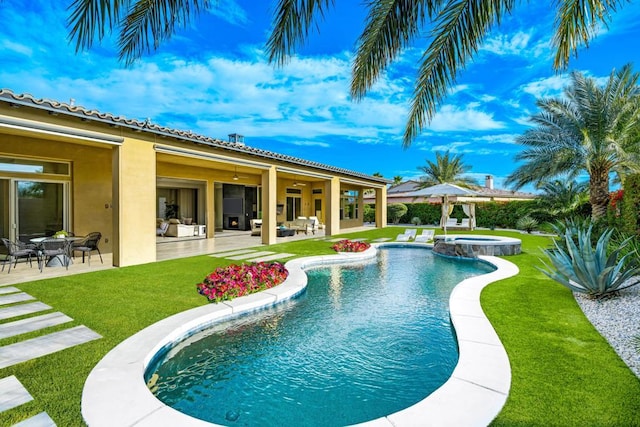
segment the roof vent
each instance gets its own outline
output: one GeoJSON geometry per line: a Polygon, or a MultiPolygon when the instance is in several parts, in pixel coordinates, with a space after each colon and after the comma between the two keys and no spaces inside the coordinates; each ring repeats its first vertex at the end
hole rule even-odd
{"type": "Polygon", "coordinates": [[[231,143],[234,143],[240,145],[244,145],[244,136],[236,133],[233,133],[228,135],[230,144],[231,143]]]}

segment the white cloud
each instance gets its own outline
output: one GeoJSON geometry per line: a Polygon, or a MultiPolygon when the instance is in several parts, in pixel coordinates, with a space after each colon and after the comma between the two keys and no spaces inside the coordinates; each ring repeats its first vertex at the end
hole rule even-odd
{"type": "Polygon", "coordinates": [[[233,25],[242,26],[249,22],[246,12],[241,6],[239,6],[235,0],[225,0],[223,1],[216,1],[209,11],[213,15],[233,25]]]}
{"type": "Polygon", "coordinates": [[[531,38],[530,34],[520,31],[516,33],[508,35],[504,34],[499,34],[487,39],[480,48],[480,50],[488,51],[498,55],[520,55],[527,47],[531,38]]]}
{"type": "Polygon", "coordinates": [[[433,131],[462,131],[499,129],[505,127],[504,123],[494,120],[492,113],[488,113],[476,109],[479,103],[470,103],[464,107],[460,107],[452,105],[445,105],[439,109],[428,128],[433,131]]]}
{"type": "Polygon", "coordinates": [[[561,95],[564,87],[569,83],[569,76],[564,74],[535,80],[522,86],[521,89],[524,92],[534,96],[534,97],[539,98],[557,97],[561,95]]]}

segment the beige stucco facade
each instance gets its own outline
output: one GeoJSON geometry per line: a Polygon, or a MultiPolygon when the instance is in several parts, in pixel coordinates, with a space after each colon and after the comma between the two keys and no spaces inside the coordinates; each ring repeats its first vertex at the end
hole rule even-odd
{"type": "MultiPolygon", "coordinates": [[[[45,235],[60,226],[81,236],[95,230],[102,232],[101,251],[113,253],[113,265],[123,266],[154,262],[156,258],[156,219],[170,202],[180,207],[183,216],[193,217],[204,233],[200,238],[215,238],[215,234],[231,224],[231,218],[246,229],[251,218],[262,218],[264,226],[261,239],[264,244],[275,243],[277,225],[298,216],[318,216],[328,236],[363,224],[363,194],[365,189],[374,189],[381,204],[386,202],[386,180],[230,143],[86,110],[20,96],[2,90],[0,97],[0,186],[3,201],[0,211],[0,230],[3,236],[13,240],[45,235]],[[243,213],[227,214],[234,199],[243,206],[243,213]],[[227,196],[233,192],[240,192],[241,196],[227,196]]],[[[381,227],[386,226],[383,208],[375,223],[381,227]]]]}

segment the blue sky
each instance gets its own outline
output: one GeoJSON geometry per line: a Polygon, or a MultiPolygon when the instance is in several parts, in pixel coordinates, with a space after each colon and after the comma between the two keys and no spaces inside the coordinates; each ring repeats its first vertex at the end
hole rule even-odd
{"type": "Polygon", "coordinates": [[[66,2],[7,0],[0,3],[0,59],[0,86],[21,93],[64,102],[74,99],[76,105],[137,119],[150,118],[154,123],[225,139],[230,132],[243,134],[248,145],[370,174],[379,172],[389,179],[398,175],[410,180],[419,177],[418,167],[435,158],[435,152],[448,150],[464,154],[464,161],[472,166],[471,174],[481,182],[486,174],[494,175],[497,188],[515,167],[514,156],[521,148],[512,141],[528,128],[527,118],[536,112],[536,98],[560,95],[568,80],[568,72],[576,69],[596,78],[606,78],[612,70],[632,61],[639,72],[640,2],[625,4],[587,49],[581,48],[577,58],[572,58],[567,73],[556,74],[552,69],[551,30],[554,19],[551,1],[519,2],[511,15],[492,31],[476,57],[467,65],[431,123],[409,149],[403,149],[401,142],[418,61],[426,44],[421,42],[401,55],[363,101],[354,104],[348,95],[352,52],[366,15],[359,2],[337,1],[337,8],[323,21],[304,47],[283,69],[267,64],[264,49],[275,1],[227,0],[219,2],[219,8],[203,15],[188,28],[128,69],[118,62],[113,40],[107,40],[89,51],[77,54],[68,39],[66,2]]]}

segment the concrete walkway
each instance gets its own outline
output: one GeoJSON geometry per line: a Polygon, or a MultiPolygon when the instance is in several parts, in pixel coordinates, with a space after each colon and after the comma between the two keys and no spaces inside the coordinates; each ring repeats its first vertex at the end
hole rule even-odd
{"type": "MultiPolygon", "coordinates": [[[[0,320],[9,320],[0,325],[0,340],[35,332],[42,331],[42,335],[0,346],[0,369],[11,366],[101,338],[100,335],[83,325],[73,327],[54,332],[47,333],[45,329],[71,322],[73,319],[60,312],[41,313],[52,310],[50,306],[38,301],[33,297],[12,286],[0,287],[0,320]],[[18,321],[9,319],[21,317],[18,321]]],[[[15,376],[0,378],[0,412],[7,411],[34,400],[33,398],[15,376]]],[[[14,425],[14,427],[46,427],[57,426],[46,412],[41,412],[35,416],[25,419],[14,425]]]]}
{"type": "MultiPolygon", "coordinates": [[[[34,399],[15,376],[0,379],[0,413],[20,406],[33,400],[34,399]]],[[[52,427],[56,425],[46,412],[42,412],[32,417],[24,420],[12,427],[52,427]]]]}

